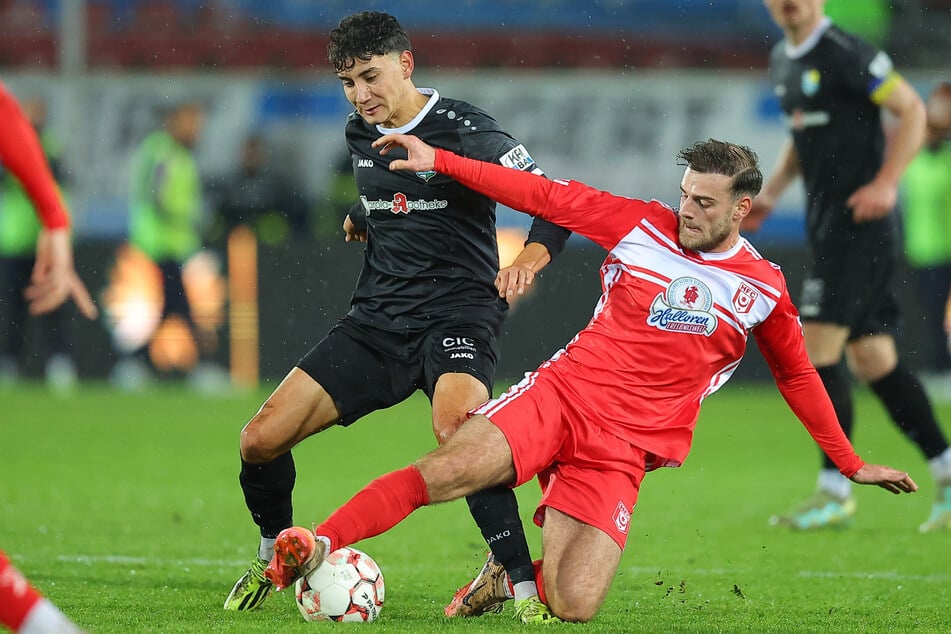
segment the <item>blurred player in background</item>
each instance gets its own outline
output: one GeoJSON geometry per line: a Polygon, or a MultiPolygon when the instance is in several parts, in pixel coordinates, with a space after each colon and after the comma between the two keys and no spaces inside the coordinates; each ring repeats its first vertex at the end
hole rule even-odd
{"type": "Polygon", "coordinates": [[[912,269],[917,284],[918,296],[924,312],[922,322],[926,329],[923,348],[920,352],[927,370],[933,374],[935,388],[947,394],[951,360],[943,327],[947,297],[943,292],[951,286],[951,83],[941,82],[932,89],[926,103],[927,125],[925,145],[908,167],[903,177],[901,191],[906,258],[912,269]]]}
{"type": "MultiPolygon", "coordinates": [[[[25,293],[32,314],[44,314],[56,309],[71,297],[83,315],[93,320],[97,314],[96,307],[74,268],[68,216],[49,166],[44,156],[41,144],[30,122],[12,96],[0,82],[0,163],[18,178],[33,204],[33,209],[44,225],[37,237],[36,259],[30,285],[25,293]]],[[[12,564],[4,552],[0,551],[0,625],[21,634],[66,634],[79,631],[75,624],[30,584],[12,564]]]]}
{"type": "MultiPolygon", "coordinates": [[[[19,376],[27,336],[28,304],[22,292],[29,286],[32,272],[35,265],[36,245],[42,226],[29,196],[12,173],[1,171],[0,176],[0,305],[5,306],[2,338],[0,342],[0,384],[15,382],[19,376]]],[[[64,305],[41,317],[40,330],[48,346],[45,373],[47,384],[56,390],[67,390],[76,383],[76,370],[68,342],[69,314],[64,305]]],[[[52,174],[58,183],[62,183],[63,175],[59,163],[59,145],[46,126],[47,114],[46,105],[42,99],[33,98],[21,102],[22,109],[37,134],[52,174]]]]}
{"type": "Polygon", "coordinates": [[[290,237],[303,235],[307,228],[307,201],[274,166],[269,159],[269,151],[266,139],[259,134],[252,134],[245,139],[241,146],[238,165],[229,173],[211,180],[209,190],[215,212],[213,224],[208,232],[208,242],[223,249],[228,237],[237,226],[250,227],[263,244],[278,245],[286,242],[290,237]]]}
{"type": "MultiPolygon", "coordinates": [[[[163,321],[171,316],[179,317],[188,329],[200,355],[203,351],[202,341],[198,336],[183,281],[183,267],[186,261],[201,249],[203,241],[203,191],[194,149],[200,136],[204,119],[204,106],[196,101],[184,101],[171,106],[165,114],[163,127],[146,136],[134,153],[130,170],[129,241],[156,264],[161,273],[163,305],[161,317],[163,321]]],[[[112,382],[124,390],[140,390],[152,376],[147,361],[147,348],[134,351],[118,361],[111,374],[112,382]]],[[[223,382],[225,378],[215,379],[213,366],[199,362],[191,371],[191,378],[223,382]]]]}
{"type": "MultiPolygon", "coordinates": [[[[889,284],[899,255],[896,204],[899,180],[924,139],[925,113],[922,101],[912,87],[894,70],[888,55],[836,27],[823,13],[824,0],[764,0],[785,38],[770,54],[770,74],[792,135],[783,147],[775,167],[743,228],[755,230],[790,183],[801,174],[807,194],[807,233],[813,264],[805,279],[799,303],[808,354],[834,404],[838,418],[847,437],[854,427],[851,383],[841,364],[844,352],[852,372],[876,394],[900,429],[926,456],[938,488],[938,499],[921,531],[951,527],[951,452],[921,383],[898,358],[895,337],[899,309],[889,284]],[[880,110],[883,106],[897,119],[894,134],[886,148],[880,110]]],[[[771,518],[771,523],[806,529],[848,524],[856,511],[849,482],[826,456],[815,494],[788,514],[771,518]]]]}
{"type": "Polygon", "coordinates": [[[894,493],[917,490],[907,473],[863,462],[844,435],[821,382],[806,353],[798,317],[779,267],[764,259],[738,232],[763,181],[755,154],[748,148],[711,139],[683,150],[677,157],[684,169],[679,212],[663,204],[612,195],[573,181],[554,181],[462,157],[427,145],[416,137],[393,134],[375,142],[386,155],[396,145],[408,148],[408,160],[393,160],[389,169],[443,174],[507,206],[542,217],[584,235],[610,252],[601,268],[603,292],[590,322],[564,349],[499,398],[486,402],[446,443],[411,466],[376,479],[315,529],[289,528],[279,535],[267,574],[281,588],[319,564],[327,552],[386,531],[420,506],[451,500],[489,486],[520,485],[537,475],[544,491],[534,519],[542,528],[544,558],[538,565],[538,597],[515,600],[515,616],[524,622],[588,621],[597,613],[609,590],[628,537],[631,517],[645,473],[656,468],[680,466],[688,455],[702,400],[728,381],[745,353],[748,336],[752,331],[787,403],[844,476],[860,483],[879,485],[894,493]]]}
{"type": "MultiPolygon", "coordinates": [[[[337,424],[347,426],[373,411],[399,403],[420,389],[431,399],[433,433],[442,445],[466,418],[468,411],[491,396],[497,360],[496,341],[508,304],[563,247],[569,232],[542,220],[533,224],[525,247],[511,266],[499,271],[494,202],[431,171],[395,174],[370,143],[390,131],[412,131],[440,147],[519,170],[542,173],[526,149],[481,109],[413,84],[415,62],[407,35],[394,17],[377,11],[349,15],[331,32],[329,58],[355,111],[347,120],[346,137],[361,201],[354,206],[343,224],[347,241],[366,242],[364,266],[352,298],[350,311],[294,368],[244,428],[240,438],[241,468],[240,481],[248,508],[262,535],[257,555],[225,601],[224,609],[245,610],[259,606],[272,587],[263,574],[279,532],[292,524],[292,495],[296,474],[291,449],[302,440],[337,424]]],[[[471,616],[502,607],[493,591],[508,569],[517,596],[535,596],[534,571],[513,491],[498,487],[469,498],[469,507],[493,553],[475,581],[462,587],[445,610],[448,616],[471,616]]]]}

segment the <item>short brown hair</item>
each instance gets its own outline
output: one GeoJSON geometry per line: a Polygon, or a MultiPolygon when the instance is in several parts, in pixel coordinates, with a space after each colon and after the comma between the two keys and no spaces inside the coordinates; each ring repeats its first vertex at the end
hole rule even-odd
{"type": "Polygon", "coordinates": [[[680,152],[677,157],[679,165],[684,165],[697,172],[720,174],[733,178],[731,192],[735,198],[745,195],[756,196],[762,188],[763,176],[758,165],[758,158],[755,152],[748,147],[710,138],[706,141],[698,142],[680,152]]]}

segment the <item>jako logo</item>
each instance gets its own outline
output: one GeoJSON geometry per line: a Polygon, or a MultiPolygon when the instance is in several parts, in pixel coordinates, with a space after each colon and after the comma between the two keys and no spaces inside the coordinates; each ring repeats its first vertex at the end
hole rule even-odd
{"type": "Polygon", "coordinates": [[[511,532],[508,530],[504,530],[504,531],[488,538],[487,544],[490,545],[502,539],[507,538],[511,536],[511,532]]]}
{"type": "Polygon", "coordinates": [[[357,159],[357,168],[372,168],[374,165],[373,159],[357,159]]]}

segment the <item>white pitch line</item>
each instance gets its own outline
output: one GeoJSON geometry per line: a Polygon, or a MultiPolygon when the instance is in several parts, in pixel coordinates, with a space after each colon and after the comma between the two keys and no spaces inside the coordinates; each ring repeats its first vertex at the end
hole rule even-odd
{"type": "MultiPolygon", "coordinates": [[[[806,578],[841,578],[864,579],[880,579],[896,581],[918,581],[932,583],[946,583],[951,581],[951,574],[943,573],[937,573],[922,575],[901,573],[894,571],[822,571],[800,570],[795,573],[796,576],[806,578]]],[[[738,568],[696,569],[690,568],[688,575],[705,576],[722,576],[739,575],[762,574],[763,571],[757,571],[747,568],[738,568]]],[[[657,576],[672,575],[670,570],[663,568],[659,570],[655,567],[626,567],[625,571],[632,574],[651,574],[657,576]]]]}
{"type": "Polygon", "coordinates": [[[239,567],[247,565],[247,559],[223,560],[197,558],[191,559],[178,559],[156,558],[116,555],[61,555],[56,557],[57,561],[71,563],[93,564],[98,563],[149,566],[184,566],[207,567],[239,567]]]}
{"type": "MultiPolygon", "coordinates": [[[[56,561],[67,563],[93,564],[98,563],[157,567],[176,566],[239,568],[247,564],[247,559],[162,558],[116,555],[77,555],[58,555],[56,561]]],[[[911,581],[930,583],[951,583],[951,573],[911,574],[894,571],[832,571],[800,570],[795,573],[800,578],[832,578],[875,579],[904,582],[911,581]]],[[[696,576],[717,576],[721,577],[762,574],[761,570],[753,570],[749,568],[693,568],[686,574],[696,576]]],[[[635,566],[622,568],[628,574],[648,574],[656,576],[672,575],[671,571],[654,567],[635,566]]],[[[16,556],[16,559],[29,559],[29,556],[16,556]]]]}

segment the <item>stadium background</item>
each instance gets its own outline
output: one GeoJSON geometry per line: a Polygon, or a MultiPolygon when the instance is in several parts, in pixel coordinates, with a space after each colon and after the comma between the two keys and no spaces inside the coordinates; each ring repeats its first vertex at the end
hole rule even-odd
{"type": "MultiPolygon", "coordinates": [[[[126,224],[127,162],[136,144],[159,123],[162,108],[186,99],[200,99],[209,115],[196,151],[203,173],[211,179],[234,168],[241,143],[252,132],[267,137],[274,166],[293,182],[311,211],[307,233],[258,247],[258,289],[261,378],[279,378],[345,311],[361,262],[360,249],[343,243],[338,232],[341,161],[346,161],[342,130],[349,107],[325,59],[326,33],[347,13],[368,7],[396,14],[412,38],[417,60],[416,83],[482,106],[523,142],[550,176],[571,177],[620,194],[676,202],[681,169],[672,158],[683,145],[712,136],[751,145],[769,171],[784,135],[765,74],[766,56],[780,37],[760,0],[550,0],[447,3],[427,0],[362,3],[320,0],[0,0],[0,76],[19,97],[41,96],[49,102],[51,127],[61,136],[81,272],[107,311],[99,323],[73,322],[81,376],[92,378],[107,376],[123,326],[115,324],[116,280],[138,278],[117,273],[126,224]]],[[[500,379],[517,378],[563,345],[587,320],[600,290],[597,269],[604,252],[577,237],[541,278],[532,294],[515,305],[505,325],[500,379]]],[[[829,0],[828,8],[844,27],[859,31],[889,50],[901,70],[923,94],[935,80],[949,80],[946,62],[951,44],[951,0],[864,1],[829,0]]],[[[800,189],[795,187],[753,241],[767,257],[782,263],[795,295],[804,263],[800,189]]],[[[918,309],[910,284],[899,285],[905,309],[905,348],[916,349],[918,309]]],[[[528,224],[527,216],[501,209],[498,220],[506,243],[517,243],[528,224]]],[[[738,378],[766,379],[764,363],[753,353],[737,373],[738,378]]],[[[207,310],[224,343],[230,334],[221,301],[207,310]]],[[[223,299],[222,285],[214,281],[202,297],[223,299]]],[[[227,363],[228,347],[220,346],[220,358],[227,363]]]]}

